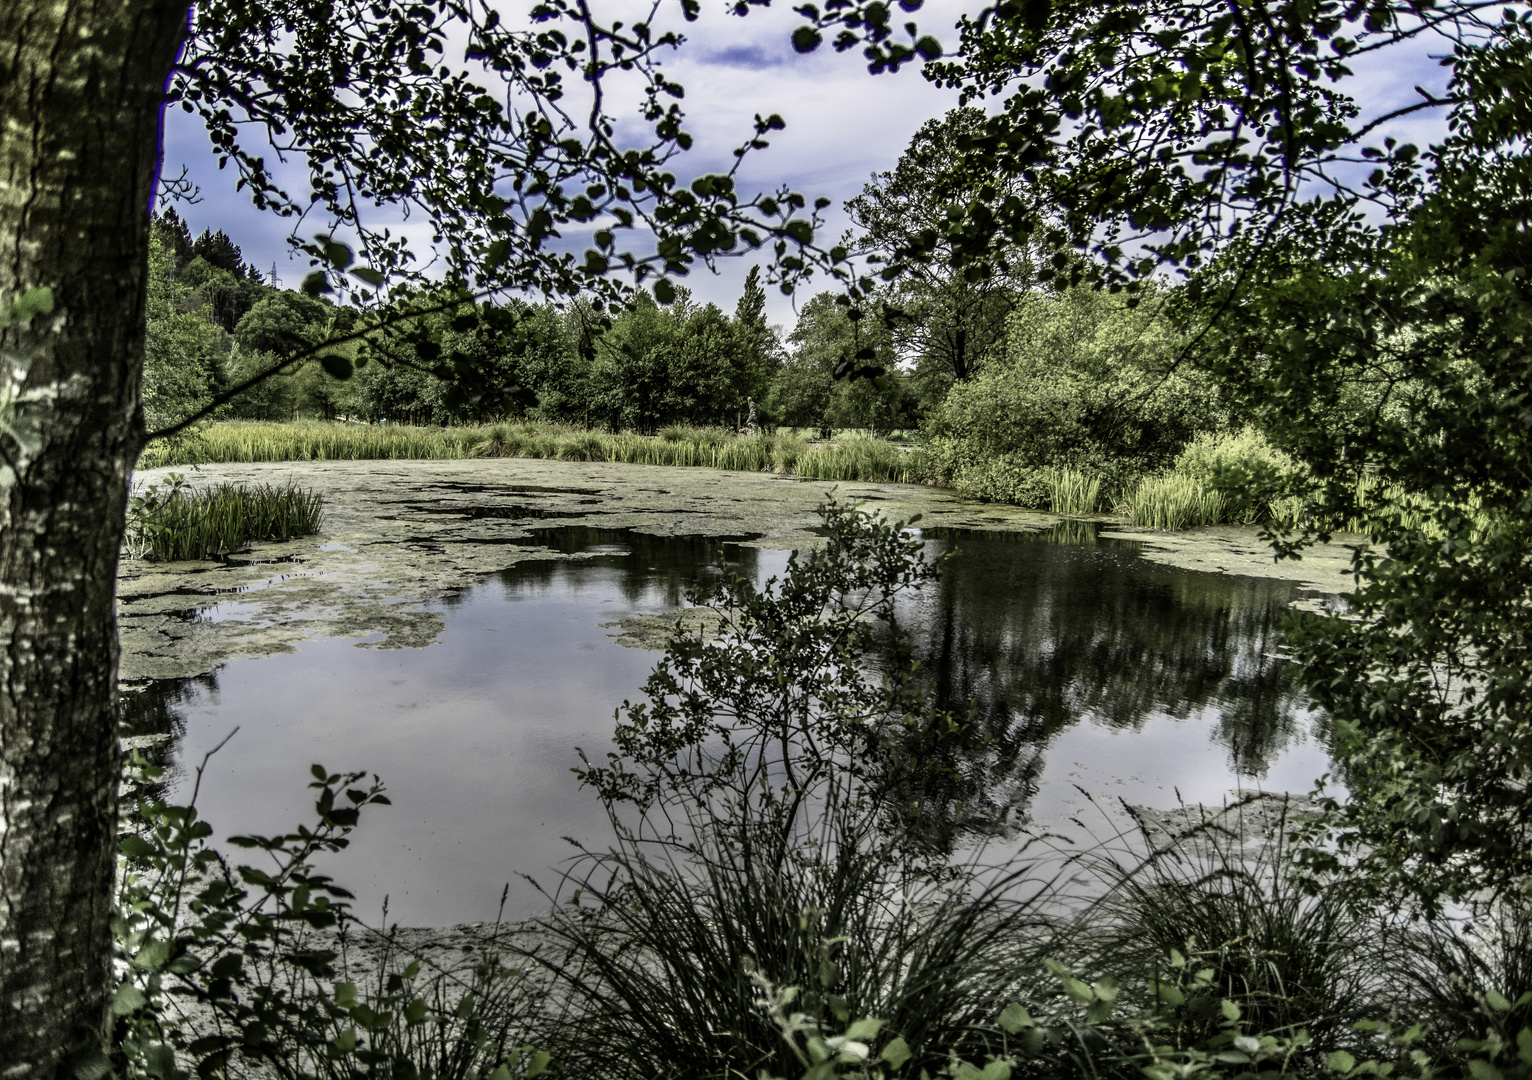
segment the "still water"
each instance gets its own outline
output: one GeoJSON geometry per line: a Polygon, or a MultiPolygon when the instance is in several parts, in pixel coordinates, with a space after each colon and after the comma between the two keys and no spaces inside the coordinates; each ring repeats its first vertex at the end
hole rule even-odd
{"type": "MultiPolygon", "coordinates": [[[[523,563],[441,603],[445,631],[426,649],[371,649],[372,640],[315,640],[296,653],[230,662],[209,677],[159,687],[140,702],[139,730],[168,724],[179,733],[180,794],[189,793],[191,770],[237,725],[238,733],[207,764],[198,805],[218,834],[285,831],[311,816],[308,764],[378,773],[395,805],[367,811],[350,850],[325,867],[357,894],[357,913],[375,919],[389,890],[389,919],[405,925],[439,925],[493,918],[508,884],[507,916],[524,918],[546,906],[537,886],[553,891],[576,841],[604,848],[609,827],[599,805],[570,775],[580,747],[595,760],[609,750],[615,708],[636,694],[658,654],[617,644],[611,622],[635,614],[657,614],[682,605],[687,586],[725,561],[759,581],[783,571],[788,555],[718,538],[668,538],[574,526],[539,530],[526,542],[583,558],[523,563]]],[[[1085,809],[1083,790],[1103,801],[1170,808],[1180,800],[1218,802],[1236,787],[1307,791],[1329,762],[1279,654],[1282,610],[1298,593],[1291,583],[1178,570],[1143,560],[1133,543],[1096,538],[1092,527],[1076,527],[1036,535],[939,530],[926,533],[929,553],[959,552],[908,611],[943,703],[961,710],[972,700],[985,741],[971,774],[996,823],[1055,825],[1085,809]]]]}

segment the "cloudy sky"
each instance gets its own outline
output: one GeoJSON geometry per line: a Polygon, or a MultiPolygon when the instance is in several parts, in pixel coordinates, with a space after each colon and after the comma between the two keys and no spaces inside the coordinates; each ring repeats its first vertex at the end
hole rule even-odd
{"type": "MultiPolygon", "coordinates": [[[[789,46],[789,33],[801,20],[783,2],[743,19],[728,15],[723,0],[703,0],[703,18],[685,28],[687,43],[664,64],[669,76],[686,87],[687,128],[697,137],[696,147],[674,171],[683,176],[726,170],[732,163],[731,151],[748,137],[754,115],[776,112],[787,121],[787,129],[774,135],[771,148],[748,158],[739,184],[743,190],[770,189],[785,184],[810,196],[825,195],[835,200],[823,239],[835,239],[847,225],[840,203],[856,194],[874,172],[891,168],[917,128],[956,105],[956,93],[933,88],[912,65],[895,74],[869,75],[859,53],[836,54],[829,48],[801,57],[789,46]]],[[[240,245],[250,263],[267,274],[274,267],[283,284],[294,288],[307,270],[307,258],[290,256],[286,241],[288,222],[253,210],[245,196],[233,190],[233,173],[216,171],[199,119],[177,110],[167,112],[165,174],[174,177],[184,165],[201,190],[202,203],[177,208],[196,233],[204,228],[223,229],[240,245]]],[[[1367,111],[1384,111],[1414,99],[1413,86],[1441,87],[1440,69],[1429,54],[1444,51],[1440,41],[1426,41],[1404,52],[1358,66],[1358,85],[1353,90],[1367,111]]],[[[752,258],[721,260],[717,277],[698,271],[686,283],[698,298],[731,311],[752,258]]],[[[922,32],[933,32],[950,48],[958,38],[952,27],[959,15],[983,7],[982,0],[928,0],[917,16],[922,32]]],[[[1429,114],[1405,119],[1387,133],[1425,144],[1440,130],[1440,118],[1429,114]]],[[[790,326],[794,319],[791,301],[772,292],[768,312],[774,322],[790,326]]],[[[288,190],[303,188],[300,171],[288,190]]]]}

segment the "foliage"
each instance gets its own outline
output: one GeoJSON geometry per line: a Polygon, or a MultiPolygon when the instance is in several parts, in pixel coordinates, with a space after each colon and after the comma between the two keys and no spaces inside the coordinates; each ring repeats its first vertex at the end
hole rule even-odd
{"type": "Polygon", "coordinates": [[[1044,469],[1068,468],[1096,474],[1115,501],[1137,475],[1167,466],[1196,433],[1218,422],[1213,394],[1204,381],[1168,370],[1179,340],[1151,302],[1129,307],[1121,298],[1080,288],[1053,297],[1032,293],[1020,301],[1010,319],[1003,349],[969,381],[955,385],[927,422],[934,455],[959,489],[979,497],[1035,506],[1047,505],[1050,489],[1044,469]]]}
{"type": "MultiPolygon", "coordinates": [[[[1532,451],[1524,421],[1529,370],[1524,343],[1532,308],[1524,273],[1529,251],[1521,220],[1532,182],[1520,135],[1532,126],[1521,96],[1506,97],[1505,80],[1524,77],[1532,29],[1507,16],[1484,27],[1484,40],[1460,47],[1450,63],[1451,132],[1408,169],[1378,177],[1379,190],[1403,199],[1397,226],[1380,235],[1358,221],[1336,231],[1323,262],[1293,241],[1212,269],[1206,279],[1207,300],[1227,306],[1238,272],[1247,298],[1208,334],[1208,361],[1242,407],[1257,413],[1266,436],[1305,469],[1302,495],[1316,536],[1345,525],[1377,541],[1356,551],[1357,586],[1346,617],[1303,616],[1291,638],[1311,695],[1332,715],[1334,751],[1351,798],[1342,809],[1337,839],[1346,852],[1367,852],[1363,865],[1383,889],[1401,889],[1424,899],[1532,889],[1531,813],[1523,792],[1532,761],[1525,601],[1532,588],[1524,552],[1532,517],[1527,491],[1532,451]]],[[[1283,550],[1297,550],[1307,536],[1290,538],[1283,550]]]]}
{"type": "MultiPolygon", "coordinates": [[[[982,262],[961,268],[954,264],[952,244],[940,241],[926,259],[909,265],[878,296],[878,310],[892,337],[893,352],[912,365],[916,380],[933,400],[954,383],[970,378],[1004,336],[1005,323],[1018,297],[1032,285],[1032,258],[1025,248],[996,252],[982,262]]],[[[915,238],[938,228],[953,207],[971,199],[974,178],[959,168],[960,140],[983,129],[984,114],[977,108],[962,108],[927,122],[912,138],[893,171],[876,174],[860,195],[846,202],[846,211],[860,231],[856,245],[883,261],[916,242],[915,238]]]]}
{"type": "Polygon", "coordinates": [[[835,427],[865,428],[882,435],[911,425],[914,402],[894,368],[893,342],[887,327],[851,308],[846,296],[823,292],[806,302],[788,341],[794,348],[779,377],[768,406],[774,421],[796,427],[817,427],[826,440],[835,427]]]}
{"type": "Polygon", "coordinates": [[[1091,514],[1097,511],[1100,501],[1100,480],[1098,476],[1089,475],[1073,469],[1064,468],[1049,471],[1047,478],[1049,490],[1049,506],[1055,513],[1070,514],[1091,514]]]}
{"type": "Polygon", "coordinates": [[[1142,479],[1127,498],[1129,520],[1135,525],[1163,531],[1177,531],[1222,523],[1226,516],[1228,504],[1223,494],[1204,483],[1183,474],[1171,474],[1142,479]]]}
{"type": "Polygon", "coordinates": [[[284,835],[231,837],[230,843],[262,855],[264,865],[232,865],[207,842],[213,830],[195,811],[196,789],[187,805],[172,805],[152,795],[162,771],[136,757],[130,774],[141,795],[121,839],[122,870],[113,925],[120,983],[112,997],[112,1053],[81,1063],[75,1075],[179,1080],[192,1075],[260,1075],[296,1080],[374,1075],[529,1080],[546,1070],[549,1056],[517,1044],[529,989],[517,970],[507,967],[492,934],[478,958],[454,967],[429,969],[418,959],[402,956],[391,934],[374,935],[350,916],[348,893],[315,868],[315,858],[344,850],[364,808],[388,803],[375,776],[368,785],[360,773],[336,774],[313,765],[317,823],[284,835]],[[372,934],[383,946],[380,958],[369,962],[361,945],[372,934]]]}
{"type": "Polygon", "coordinates": [[[217,423],[180,442],[150,445],[139,461],[139,468],[235,462],[333,460],[451,459],[474,456],[567,459],[574,451],[563,448],[578,441],[582,459],[657,465],[692,466],[798,475],[816,479],[879,482],[926,482],[927,472],[923,453],[867,437],[849,438],[811,447],[794,434],[739,436],[721,429],[668,426],[659,437],[597,432],[559,424],[526,421],[480,427],[422,428],[397,425],[340,425],[314,422],[287,424],[217,423]]]}
{"type": "Polygon", "coordinates": [[[323,513],[323,497],[291,483],[284,486],[223,484],[196,492],[180,474],[170,473],[164,491],[155,483],[130,499],[127,539],[128,550],[136,556],[158,561],[186,561],[226,555],[244,548],[252,541],[277,541],[315,534],[319,529],[323,513]]]}
{"type": "Polygon", "coordinates": [[[201,410],[210,401],[217,357],[226,351],[222,332],[195,308],[187,310],[189,290],[174,279],[174,254],[156,230],[150,242],[145,353],[142,400],[146,425],[156,428],[168,426],[201,410]]]}
{"type": "Polygon", "coordinates": [[[1034,981],[1040,944],[1048,939],[1038,910],[1049,889],[1020,870],[985,885],[947,867],[945,838],[963,813],[960,795],[943,803],[925,774],[946,769],[933,749],[962,724],[936,708],[910,662],[895,616],[898,597],[933,577],[918,541],[898,526],[832,502],[822,509],[826,542],[761,588],[729,577],[706,599],[722,619],[705,637],[678,631],[644,687],[644,700],[622,708],[613,751],[604,763],[586,763],[580,776],[607,804],[617,844],[563,879],[568,901],[541,923],[554,946],[539,957],[559,981],[553,995],[570,1003],[547,1041],[575,1071],[604,1076],[709,1075],[788,1067],[793,1061],[757,1000],[764,985],[802,985],[798,1007],[826,1025],[870,1009],[890,1018],[918,1062],[934,1067],[977,1037],[994,1004],[1034,981]]]}
{"type": "MultiPolygon", "coordinates": [[[[999,6],[964,22],[960,50],[930,72],[968,100],[999,96],[980,133],[961,140],[961,175],[998,178],[895,260],[918,261],[949,240],[960,262],[1024,240],[1079,247],[1093,262],[1050,272],[1133,288],[1166,267],[1185,273],[1186,359],[1214,375],[1235,418],[1251,421],[1309,477],[1299,494],[1317,537],[1350,519],[1380,543],[1357,551],[1358,589],[1344,614],[1301,616],[1292,644],[1311,695],[1333,716],[1333,748],[1350,795],[1336,839],[1344,852],[1366,852],[1363,868],[1382,891],[1401,890],[1424,899],[1532,889],[1532,806],[1523,794],[1532,763],[1524,608],[1529,591],[1527,391],[1528,255],[1525,215],[1532,186],[1527,81],[1532,25],[1527,13],[1456,0],[1319,6],[1289,1],[1240,8],[1209,0],[1126,5],[1063,1],[999,6]],[[1438,40],[1438,78],[1408,102],[1359,101],[1349,80],[1356,55],[1377,70],[1414,64],[1423,40],[1438,40]],[[1445,118],[1445,135],[1426,149],[1384,135],[1400,118],[1429,112],[1445,118]],[[1369,473],[1376,503],[1358,506],[1369,473]]],[[[832,16],[852,27],[875,6],[856,0],[832,16]]],[[[1279,550],[1292,554],[1311,537],[1278,538],[1279,550]]]]}

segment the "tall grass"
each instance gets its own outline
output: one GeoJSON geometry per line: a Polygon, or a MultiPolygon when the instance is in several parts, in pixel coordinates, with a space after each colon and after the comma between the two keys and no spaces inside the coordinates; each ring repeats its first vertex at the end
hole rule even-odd
{"type": "MultiPolygon", "coordinates": [[[[1329,880],[1316,890],[1287,860],[1286,834],[1294,827],[1287,796],[1246,796],[1224,810],[1193,807],[1186,823],[1166,830],[1139,818],[1139,856],[1102,855],[1100,865],[1112,889],[1099,905],[1084,913],[1082,937],[1094,944],[1093,964],[1117,968],[1116,974],[1158,972],[1162,981],[1187,991],[1193,981],[1236,1004],[1252,1030],[1263,1032],[1306,1030],[1312,1040],[1305,1052],[1318,1062],[1325,1054],[1345,1048],[1358,1049],[1354,1023],[1385,1014],[1395,980],[1385,920],[1345,880],[1329,880]]],[[[1221,1015],[1206,1017],[1206,1030],[1187,1034],[1205,1039],[1217,1031],[1221,1015]]]]}
{"type": "Polygon", "coordinates": [[[1131,524],[1166,531],[1175,531],[1223,523],[1229,503],[1224,495],[1207,487],[1204,482],[1188,476],[1173,473],[1167,476],[1148,478],[1141,482],[1128,497],[1128,511],[1131,524]]]}
{"type": "Polygon", "coordinates": [[[131,500],[127,535],[130,554],[156,561],[183,561],[223,555],[240,550],[253,541],[279,541],[318,533],[323,518],[323,496],[292,484],[251,486],[223,484],[197,492],[177,476],[165,491],[156,485],[131,500]]]}
{"type": "Polygon", "coordinates": [[[1055,513],[1068,514],[1093,514],[1100,503],[1101,481],[1100,476],[1069,468],[1049,470],[1047,480],[1051,508],[1055,513]]]}
{"type": "Polygon", "coordinates": [[[212,425],[191,439],[148,447],[138,463],[141,468],[192,464],[390,459],[446,459],[476,457],[512,457],[574,461],[604,461],[669,466],[700,466],[732,470],[796,475],[819,480],[923,483],[922,454],[870,437],[845,438],[812,447],[793,432],[740,436],[721,428],[669,426],[652,438],[630,433],[605,433],[549,423],[504,423],[484,427],[426,428],[237,422],[212,425]]]}
{"type": "Polygon", "coordinates": [[[801,1073],[762,999],[775,988],[799,988],[791,1009],[835,1029],[849,1016],[875,1016],[906,1041],[914,1057],[909,1075],[936,1074],[953,1051],[977,1057],[1005,1002],[1040,997],[1041,963],[1052,941],[1031,892],[1009,879],[990,886],[951,888],[904,872],[875,824],[842,808],[812,822],[785,822],[747,806],[727,815],[698,810],[686,827],[695,839],[686,846],[647,844],[626,836],[613,851],[595,857],[569,885],[586,904],[561,904],[540,924],[545,946],[535,956],[557,979],[553,996],[566,1006],[535,1038],[571,1075],[640,1080],[661,1076],[796,1076],[801,1073]],[[788,858],[781,858],[783,825],[796,827],[788,858]]]}

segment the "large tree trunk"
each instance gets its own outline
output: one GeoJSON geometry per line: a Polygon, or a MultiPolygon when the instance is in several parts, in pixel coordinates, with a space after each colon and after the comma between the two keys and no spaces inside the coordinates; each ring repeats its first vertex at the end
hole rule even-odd
{"type": "Polygon", "coordinates": [[[156,180],[162,95],[187,22],[186,0],[0,0],[0,311],[28,288],[48,286],[57,303],[53,313],[0,331],[0,389],[14,395],[0,430],[0,914],[0,1077],[53,1076],[78,1055],[100,1047],[111,989],[109,918],[113,891],[119,755],[115,725],[116,639],[113,600],[129,473],[143,438],[138,403],[144,332],[149,203],[156,180]]]}

